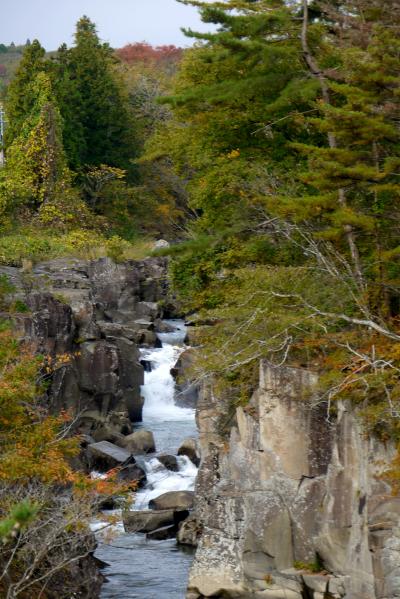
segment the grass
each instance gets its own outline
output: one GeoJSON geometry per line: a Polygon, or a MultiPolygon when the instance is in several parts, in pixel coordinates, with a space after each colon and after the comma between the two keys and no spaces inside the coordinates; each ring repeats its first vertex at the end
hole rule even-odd
{"type": "Polygon", "coordinates": [[[72,257],[84,259],[96,259],[107,256],[118,262],[126,260],[139,260],[151,255],[154,241],[147,238],[139,238],[129,242],[118,236],[106,237],[96,232],[79,229],[60,235],[45,234],[30,229],[26,229],[0,237],[0,265],[21,267],[28,263],[36,263],[41,261],[64,257],[72,257]]]}

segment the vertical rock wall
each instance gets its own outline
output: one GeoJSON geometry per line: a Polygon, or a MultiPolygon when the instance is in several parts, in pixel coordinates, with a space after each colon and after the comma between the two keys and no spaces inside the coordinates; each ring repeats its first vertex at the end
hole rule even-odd
{"type": "Polygon", "coordinates": [[[237,410],[235,424],[227,441],[218,435],[218,400],[205,392],[198,408],[202,460],[197,486],[197,519],[202,532],[189,583],[188,598],[215,597],[286,599],[393,599],[400,596],[400,498],[393,497],[390,488],[380,476],[393,456],[393,449],[366,437],[350,404],[339,403],[337,417],[328,422],[326,406],[311,395],[317,380],[313,373],[299,369],[285,368],[273,369],[266,363],[261,363],[259,388],[246,408],[237,410]]]}
{"type": "Polygon", "coordinates": [[[39,352],[53,359],[54,371],[49,378],[48,400],[51,409],[56,412],[66,408],[76,416],[76,426],[81,432],[93,435],[100,439],[113,431],[126,434],[130,432],[131,422],[141,421],[143,399],[140,394],[140,387],[143,382],[143,369],[139,359],[138,345],[156,345],[155,321],[163,315],[162,300],[166,300],[166,261],[162,259],[149,259],[116,264],[107,258],[91,261],[84,261],[70,258],[50,261],[36,266],[31,272],[23,272],[19,269],[9,268],[0,269],[12,282],[20,299],[25,302],[29,310],[26,314],[13,315],[18,331],[39,352]]]}

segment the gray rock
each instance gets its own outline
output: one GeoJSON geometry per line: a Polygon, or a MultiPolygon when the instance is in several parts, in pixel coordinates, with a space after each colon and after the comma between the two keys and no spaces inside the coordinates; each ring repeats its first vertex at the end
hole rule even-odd
{"type": "Polygon", "coordinates": [[[194,515],[190,516],[181,523],[177,535],[177,541],[179,544],[197,547],[199,539],[201,535],[201,528],[198,521],[194,515]]]}
{"type": "Polygon", "coordinates": [[[154,330],[154,320],[162,315],[157,303],[166,300],[166,259],[154,258],[117,264],[108,258],[91,261],[63,258],[42,263],[27,270],[5,267],[0,270],[10,278],[16,287],[15,297],[27,304],[29,313],[11,316],[16,333],[30,342],[37,351],[47,355],[65,354],[69,356],[69,362],[55,372],[48,390],[48,402],[55,413],[65,409],[81,417],[76,420],[76,429],[90,435],[97,426],[97,421],[111,413],[124,411],[133,422],[141,421],[143,402],[139,389],[143,381],[143,369],[138,360],[137,344],[143,343],[153,347],[159,343],[154,330]]]}
{"type": "Polygon", "coordinates": [[[189,510],[193,508],[194,500],[194,491],[176,491],[174,492],[169,492],[165,493],[154,499],[149,502],[149,508],[152,510],[165,510],[172,509],[176,511],[183,510],[189,510]]]}
{"type": "Polygon", "coordinates": [[[198,401],[200,389],[200,384],[192,379],[191,370],[193,365],[194,357],[193,349],[188,349],[183,352],[177,361],[171,372],[172,376],[175,378],[176,384],[175,401],[176,405],[183,407],[195,408],[198,401]]]}
{"type": "Polygon", "coordinates": [[[176,456],[171,455],[167,454],[160,454],[162,455],[157,455],[157,459],[169,470],[174,472],[178,472],[179,471],[179,467],[178,462],[176,456]]]}
{"type": "Polygon", "coordinates": [[[121,482],[131,482],[140,487],[144,485],[146,481],[146,476],[145,471],[135,463],[133,464],[129,464],[125,466],[118,472],[117,476],[117,480],[121,482]]]}
{"type": "Polygon", "coordinates": [[[124,448],[132,454],[137,455],[142,455],[155,452],[155,445],[154,436],[152,432],[143,430],[139,430],[135,432],[118,440],[118,445],[124,448]]]}
{"type": "MultiPolygon", "coordinates": [[[[275,368],[264,362],[260,364],[260,384],[248,405],[237,409],[226,437],[218,425],[228,409],[223,401],[204,388],[197,409],[202,459],[196,486],[196,505],[193,515],[200,527],[196,556],[190,573],[188,596],[206,597],[217,596],[231,597],[300,598],[305,595],[320,599],[328,595],[334,598],[394,599],[400,595],[400,503],[381,474],[390,466],[396,448],[365,435],[356,407],[345,401],[337,401],[337,416],[327,421],[325,404],[313,400],[317,390],[317,375],[306,370],[285,367],[275,368]],[[292,568],[295,562],[314,564],[317,554],[322,567],[330,575],[318,574],[292,568]]],[[[182,535],[190,539],[195,526],[189,520],[182,525],[182,535]]]]}
{"type": "Polygon", "coordinates": [[[151,320],[152,321],[156,319],[160,316],[160,310],[158,304],[155,302],[139,302],[136,306],[135,310],[139,317],[139,318],[143,318],[147,320],[151,320]]]}
{"type": "Polygon", "coordinates": [[[87,454],[90,468],[101,472],[105,472],[111,469],[134,461],[130,452],[107,441],[102,441],[100,442],[88,445],[87,450],[87,454]]]}
{"type": "Polygon", "coordinates": [[[184,440],[178,450],[178,456],[186,456],[198,467],[200,463],[200,457],[199,448],[196,440],[192,438],[189,438],[184,440]]]}
{"type": "Polygon", "coordinates": [[[167,241],[163,239],[162,239],[155,241],[153,248],[155,250],[162,249],[166,249],[170,247],[170,243],[167,241]]]}
{"type": "Polygon", "coordinates": [[[156,511],[152,510],[132,511],[126,511],[122,514],[124,526],[126,531],[131,533],[134,532],[140,532],[144,533],[153,531],[164,526],[175,525],[174,514],[174,510],[170,510],[156,511]]]}

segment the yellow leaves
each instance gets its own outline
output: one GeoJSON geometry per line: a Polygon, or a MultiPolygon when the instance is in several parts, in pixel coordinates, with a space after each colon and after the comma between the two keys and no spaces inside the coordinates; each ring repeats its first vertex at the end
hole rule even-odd
{"type": "Polygon", "coordinates": [[[240,151],[239,149],[235,149],[233,150],[227,154],[227,157],[230,159],[235,159],[239,157],[240,155],[240,151]]]}
{"type": "Polygon", "coordinates": [[[49,355],[45,356],[43,369],[46,374],[50,374],[63,367],[70,365],[73,357],[73,355],[69,353],[63,353],[65,354],[60,354],[53,357],[49,355]]]}

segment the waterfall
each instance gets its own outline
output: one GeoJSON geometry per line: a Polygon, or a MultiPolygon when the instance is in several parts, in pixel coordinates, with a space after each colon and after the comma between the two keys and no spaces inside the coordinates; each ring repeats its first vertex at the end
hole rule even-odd
{"type": "MultiPolygon", "coordinates": [[[[153,431],[157,453],[152,456],[141,456],[138,461],[147,474],[147,484],[135,494],[131,510],[147,509],[150,500],[170,491],[193,490],[198,468],[185,456],[177,456],[178,472],[169,471],[157,458],[158,453],[176,454],[179,446],[185,438],[196,436],[195,413],[193,409],[177,407],[174,402],[175,382],[170,372],[181,354],[185,350],[184,341],[187,332],[182,320],[169,320],[164,323],[172,328],[171,332],[158,334],[162,348],[141,348],[141,359],[151,364],[151,368],[145,371],[142,393],[144,398],[143,423],[137,427],[153,431]]],[[[186,581],[191,560],[191,555],[178,550],[175,541],[150,541],[142,534],[124,534],[122,522],[114,529],[118,536],[111,544],[100,542],[96,555],[110,565],[103,571],[108,580],[102,588],[101,599],[124,599],[133,598],[150,599],[162,597],[166,599],[183,599],[185,595],[186,581]]]]}

